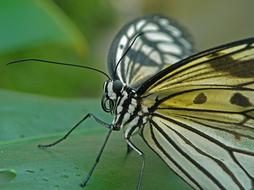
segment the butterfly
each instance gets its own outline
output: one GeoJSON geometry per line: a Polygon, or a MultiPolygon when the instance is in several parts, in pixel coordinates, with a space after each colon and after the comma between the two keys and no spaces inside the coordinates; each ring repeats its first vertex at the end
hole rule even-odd
{"type": "Polygon", "coordinates": [[[111,79],[105,83],[104,88],[106,100],[111,101],[115,118],[113,122],[115,128],[122,129],[128,144],[135,149],[130,139],[135,134],[139,134],[150,148],[176,173],[195,189],[254,189],[254,39],[252,38],[224,45],[193,55],[192,43],[180,27],[163,16],[153,15],[135,20],[124,27],[115,38],[110,49],[108,65],[111,79]],[[116,64],[122,56],[125,49],[130,46],[134,35],[140,32],[144,33],[136,41],[118,66],[116,64]]]}
{"type": "Polygon", "coordinates": [[[80,123],[90,117],[94,118],[98,123],[108,128],[109,132],[92,169],[81,185],[86,185],[102,153],[108,139],[112,131],[123,130],[124,138],[130,148],[138,153],[143,159],[138,182],[136,189],[140,189],[144,166],[144,152],[132,142],[133,135],[139,135],[145,142],[174,172],[195,189],[221,190],[232,189],[254,189],[254,38],[247,39],[231,43],[194,54],[194,50],[190,36],[179,24],[166,17],[158,15],[148,15],[136,19],[125,25],[116,36],[113,41],[108,56],[108,65],[109,75],[102,71],[84,66],[78,66],[98,71],[109,78],[104,84],[104,92],[101,102],[102,107],[105,112],[111,113],[114,117],[112,123],[107,123],[92,114],[88,114],[61,139],[49,145],[39,145],[44,148],[57,144],[67,137],[80,123]]]}

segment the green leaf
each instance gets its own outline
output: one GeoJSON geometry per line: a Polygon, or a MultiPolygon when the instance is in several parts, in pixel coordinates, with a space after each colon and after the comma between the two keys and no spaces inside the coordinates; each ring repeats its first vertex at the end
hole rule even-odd
{"type": "MultiPolygon", "coordinates": [[[[92,112],[106,120],[110,121],[110,117],[102,114],[99,105],[99,100],[82,100],[54,99],[24,94],[14,93],[6,91],[0,91],[0,98],[1,102],[0,113],[0,129],[1,133],[0,152],[0,190],[18,190],[22,189],[31,190],[37,189],[40,190],[51,189],[72,190],[81,189],[79,185],[89,171],[104,140],[107,130],[99,126],[91,119],[83,124],[82,129],[77,129],[68,139],[54,147],[47,149],[41,149],[37,148],[37,144],[42,144],[49,143],[63,136],[66,131],[87,112],[92,112]],[[26,138],[20,138],[20,134],[26,134],[26,138]]],[[[122,137],[122,132],[117,131],[112,134],[100,161],[86,189],[119,189],[123,190],[135,189],[139,171],[141,164],[141,159],[135,152],[131,152],[127,157],[126,152],[126,144],[122,137]]],[[[142,149],[146,155],[146,163],[142,188],[148,190],[157,188],[176,189],[190,189],[184,182],[175,175],[171,171],[144,143],[138,135],[134,139],[138,147],[142,149]]]]}
{"type": "Polygon", "coordinates": [[[50,1],[46,0],[41,1],[31,0],[25,0],[21,1],[17,0],[13,0],[11,1],[2,1],[0,8],[0,21],[1,25],[0,36],[1,36],[0,51],[1,54],[9,52],[20,50],[26,48],[36,47],[47,44],[53,44],[55,43],[69,45],[73,46],[75,49],[83,54],[86,48],[86,44],[84,39],[82,35],[78,30],[72,23],[56,5],[50,1]]]}

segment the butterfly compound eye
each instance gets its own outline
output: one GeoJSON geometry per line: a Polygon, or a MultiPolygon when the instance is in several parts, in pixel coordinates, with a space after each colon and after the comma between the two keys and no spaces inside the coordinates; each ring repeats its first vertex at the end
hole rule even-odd
{"type": "Polygon", "coordinates": [[[104,95],[102,98],[101,103],[101,105],[104,111],[107,112],[112,112],[112,111],[114,107],[114,102],[110,99],[104,95]]]}
{"type": "Polygon", "coordinates": [[[113,91],[116,93],[120,93],[120,92],[122,89],[123,85],[121,81],[120,80],[117,80],[113,81],[113,91]]]}

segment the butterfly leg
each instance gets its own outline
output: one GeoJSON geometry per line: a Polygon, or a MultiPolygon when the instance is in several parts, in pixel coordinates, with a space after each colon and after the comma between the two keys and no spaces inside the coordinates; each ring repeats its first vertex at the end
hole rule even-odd
{"type": "Polygon", "coordinates": [[[89,172],[86,177],[80,185],[81,187],[85,187],[87,183],[92,175],[92,174],[98,163],[105,147],[110,136],[112,131],[113,131],[113,125],[108,126],[110,127],[110,129],[102,146],[96,158],[95,162],[89,172]]]}
{"type": "Polygon", "coordinates": [[[61,142],[67,138],[78,126],[80,126],[81,123],[86,120],[86,119],[91,117],[92,118],[98,123],[102,126],[103,126],[109,129],[111,128],[111,124],[109,124],[103,121],[94,115],[90,113],[89,113],[84,117],[75,125],[61,138],[52,143],[43,145],[38,145],[39,148],[46,148],[51,147],[61,142]]]}
{"type": "Polygon", "coordinates": [[[109,130],[109,131],[99,152],[96,158],[95,162],[90,170],[88,174],[81,184],[80,183],[81,187],[85,187],[98,163],[105,147],[110,136],[112,131],[113,131],[113,125],[105,122],[94,115],[90,113],[84,117],[75,125],[61,138],[52,143],[45,145],[38,145],[39,147],[44,148],[50,147],[55,145],[61,142],[67,138],[80,124],[88,118],[90,117],[92,118],[98,123],[104,127],[108,128],[109,130]]]}
{"type": "Polygon", "coordinates": [[[128,144],[127,145],[127,149],[126,153],[127,155],[133,151],[132,147],[128,144]]]}
{"type": "Polygon", "coordinates": [[[126,139],[127,143],[130,147],[133,150],[138,153],[141,157],[142,158],[142,162],[140,170],[137,184],[136,189],[136,190],[140,190],[141,189],[141,185],[142,181],[144,168],[145,164],[145,154],[140,150],[132,143],[130,139],[126,139]]]}

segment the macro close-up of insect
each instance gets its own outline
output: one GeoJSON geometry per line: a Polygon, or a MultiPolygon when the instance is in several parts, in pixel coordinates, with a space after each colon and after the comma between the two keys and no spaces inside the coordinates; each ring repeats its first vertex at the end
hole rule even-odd
{"type": "Polygon", "coordinates": [[[214,2],[210,1],[175,1],[151,0],[117,1],[113,0],[71,1],[46,0],[42,1],[26,0],[21,1],[13,0],[0,3],[0,133],[0,190],[152,190],[156,189],[175,190],[254,190],[254,38],[253,11],[254,1],[229,1],[214,2]]]}
{"type": "MultiPolygon", "coordinates": [[[[142,163],[136,189],[142,189],[142,176],[144,171],[145,155],[140,147],[136,146],[132,141],[133,135],[139,135],[144,141],[174,172],[195,189],[207,189],[211,190],[234,189],[254,189],[254,38],[245,39],[220,46],[196,54],[190,35],[180,26],[169,18],[158,15],[149,15],[135,19],[124,26],[113,40],[108,56],[108,68],[109,74],[97,69],[83,66],[43,60],[49,63],[80,67],[98,72],[107,77],[103,87],[104,92],[101,102],[102,109],[114,116],[112,123],[107,123],[92,113],[89,113],[62,138],[51,144],[38,146],[46,148],[52,146],[62,141],[82,122],[91,116],[98,124],[106,127],[109,131],[105,141],[89,174],[81,184],[82,187],[86,186],[97,164],[112,131],[123,131],[125,140],[129,149],[138,153],[142,159],[142,163]]],[[[44,61],[37,59],[28,59],[11,62],[10,64],[27,61],[44,61]]]]}

